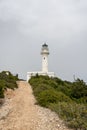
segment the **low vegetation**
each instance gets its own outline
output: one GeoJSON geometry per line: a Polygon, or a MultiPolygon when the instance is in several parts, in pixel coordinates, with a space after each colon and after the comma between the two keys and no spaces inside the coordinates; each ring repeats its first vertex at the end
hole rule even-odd
{"type": "Polygon", "coordinates": [[[78,79],[73,82],[63,81],[61,79],[57,78],[50,78],[47,76],[40,76],[36,75],[36,76],[31,78],[29,82],[32,86],[34,94],[37,100],[37,103],[42,106],[45,107],[49,108],[53,111],[54,111],[58,114],[60,118],[64,120],[67,126],[76,130],[87,130],[87,87],[86,83],[82,80],[78,79]]]}
{"type": "Polygon", "coordinates": [[[16,82],[18,79],[18,75],[14,76],[9,72],[4,71],[0,73],[0,99],[3,98],[4,98],[4,93],[7,89],[7,88],[11,89],[15,90],[13,89],[17,88],[17,86],[16,82]]]}

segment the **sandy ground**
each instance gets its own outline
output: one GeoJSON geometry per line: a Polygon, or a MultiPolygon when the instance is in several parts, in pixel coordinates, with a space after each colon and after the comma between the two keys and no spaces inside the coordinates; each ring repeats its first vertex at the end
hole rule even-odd
{"type": "Polygon", "coordinates": [[[6,102],[0,109],[0,130],[70,130],[64,126],[64,124],[58,117],[54,112],[52,112],[48,109],[41,107],[37,105],[35,105],[35,101],[36,103],[34,96],[33,97],[31,86],[25,81],[19,81],[18,84],[19,88],[14,91],[7,92],[6,95],[6,102]]]}

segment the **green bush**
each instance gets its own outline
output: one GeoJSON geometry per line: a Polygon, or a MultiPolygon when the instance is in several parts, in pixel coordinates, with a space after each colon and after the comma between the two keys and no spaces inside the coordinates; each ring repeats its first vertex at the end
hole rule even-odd
{"type": "Polygon", "coordinates": [[[15,90],[13,89],[17,88],[18,88],[18,87],[16,83],[7,82],[6,85],[7,88],[15,90]]]}
{"type": "Polygon", "coordinates": [[[12,89],[17,88],[18,87],[16,83],[16,82],[18,79],[18,75],[14,76],[13,76],[9,71],[7,76],[6,71],[4,71],[0,73],[0,98],[4,98],[4,92],[7,88],[12,89]]]}
{"type": "Polygon", "coordinates": [[[34,94],[37,100],[37,103],[42,106],[45,107],[47,107],[56,112],[59,116],[59,117],[63,119],[69,127],[74,129],[77,130],[87,130],[87,86],[83,80],[78,79],[74,82],[73,83],[68,81],[62,81],[61,79],[57,78],[51,78],[43,76],[35,76],[37,77],[32,77],[29,82],[32,86],[34,94]]]}
{"type": "Polygon", "coordinates": [[[56,112],[59,116],[61,118],[65,121],[66,121],[66,124],[71,128],[79,129],[79,128],[83,130],[87,130],[87,107],[83,104],[77,104],[74,102],[70,102],[69,104],[66,102],[60,102],[56,104],[50,104],[49,107],[50,109],[56,112]]]}
{"type": "Polygon", "coordinates": [[[56,103],[57,101],[58,94],[57,93],[55,90],[49,89],[51,90],[46,90],[39,93],[37,97],[37,100],[40,105],[46,107],[48,107],[50,103],[56,103]]]}
{"type": "Polygon", "coordinates": [[[66,95],[61,92],[58,92],[53,89],[50,89],[48,90],[43,91],[38,94],[37,99],[38,103],[42,106],[49,107],[49,104],[52,103],[56,103],[64,101],[66,102],[70,102],[72,100],[66,96],[66,95]]]}
{"type": "Polygon", "coordinates": [[[4,92],[2,88],[0,86],[0,98],[4,98],[4,92]]]}
{"type": "Polygon", "coordinates": [[[83,97],[87,97],[87,86],[85,82],[83,80],[77,79],[73,84],[71,96],[74,98],[79,99],[83,97]]]}
{"type": "Polygon", "coordinates": [[[0,98],[4,98],[4,91],[6,88],[6,82],[4,80],[0,80],[0,98]]]}
{"type": "Polygon", "coordinates": [[[34,95],[37,96],[39,96],[37,95],[44,91],[47,90],[52,89],[50,88],[53,88],[48,85],[42,83],[40,84],[34,88],[34,95]]]}

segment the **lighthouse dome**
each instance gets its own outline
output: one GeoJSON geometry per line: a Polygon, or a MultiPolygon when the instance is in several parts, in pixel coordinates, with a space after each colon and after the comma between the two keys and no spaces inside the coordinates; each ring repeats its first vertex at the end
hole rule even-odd
{"type": "Polygon", "coordinates": [[[49,51],[48,46],[45,42],[42,46],[41,55],[45,54],[49,55],[49,51]]]}

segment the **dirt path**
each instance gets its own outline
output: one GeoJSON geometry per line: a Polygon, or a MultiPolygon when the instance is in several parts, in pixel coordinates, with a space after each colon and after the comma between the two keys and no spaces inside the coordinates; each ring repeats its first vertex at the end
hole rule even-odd
{"type": "Polygon", "coordinates": [[[20,81],[18,84],[19,88],[14,91],[9,98],[9,94],[8,93],[8,98],[7,102],[0,110],[1,114],[5,113],[5,117],[4,115],[3,118],[0,119],[0,130],[70,130],[66,128],[63,123],[54,112],[52,112],[49,110],[41,107],[37,105],[35,105],[35,99],[32,93],[32,91],[31,87],[28,83],[24,81],[20,81]]]}

